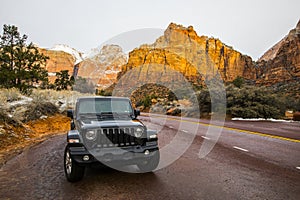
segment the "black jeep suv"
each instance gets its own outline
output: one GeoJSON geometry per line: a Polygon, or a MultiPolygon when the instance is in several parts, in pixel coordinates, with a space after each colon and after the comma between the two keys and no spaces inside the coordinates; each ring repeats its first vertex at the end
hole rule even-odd
{"type": "Polygon", "coordinates": [[[120,169],[127,165],[137,165],[138,172],[149,172],[154,170],[158,165],[160,157],[157,138],[157,134],[155,131],[147,130],[146,126],[136,118],[141,113],[137,110],[134,110],[129,99],[121,97],[101,97],[95,96],[93,97],[82,97],[77,99],[76,105],[74,110],[68,110],[68,116],[72,118],[71,125],[71,129],[67,135],[67,144],[64,155],[64,169],[67,180],[73,182],[83,179],[85,167],[94,164],[103,164],[116,169],[120,169]]]}

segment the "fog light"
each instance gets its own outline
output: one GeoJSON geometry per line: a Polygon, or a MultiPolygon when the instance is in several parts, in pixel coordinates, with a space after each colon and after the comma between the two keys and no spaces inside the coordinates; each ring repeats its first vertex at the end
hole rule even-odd
{"type": "Polygon", "coordinates": [[[79,139],[70,139],[72,138],[68,139],[68,143],[79,143],[79,139]]]}
{"type": "Polygon", "coordinates": [[[86,156],[83,156],[83,160],[86,161],[88,161],[90,159],[88,155],[84,155],[86,156]]]}
{"type": "Polygon", "coordinates": [[[156,139],[157,138],[157,134],[153,134],[152,136],[151,134],[149,138],[152,139],[156,139]]]}
{"type": "Polygon", "coordinates": [[[144,154],[147,155],[149,155],[150,151],[149,153],[149,150],[145,150],[144,154]]]}

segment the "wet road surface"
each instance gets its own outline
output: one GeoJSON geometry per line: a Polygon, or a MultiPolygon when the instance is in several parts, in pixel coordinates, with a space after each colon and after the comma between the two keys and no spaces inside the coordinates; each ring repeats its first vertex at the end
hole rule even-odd
{"type": "MultiPolygon", "coordinates": [[[[82,181],[75,183],[70,183],[65,180],[63,169],[63,152],[66,144],[65,135],[55,136],[40,144],[26,150],[21,154],[8,161],[0,170],[0,199],[296,199],[300,199],[300,123],[244,122],[237,122],[231,121],[225,123],[228,128],[223,128],[217,142],[206,157],[199,159],[199,148],[211,139],[207,133],[208,126],[206,121],[197,121],[190,119],[169,118],[165,120],[163,116],[141,116],[140,118],[148,127],[159,131],[159,144],[161,149],[166,148],[179,132],[188,138],[197,126],[196,134],[191,144],[182,156],[170,165],[152,173],[140,174],[127,173],[104,167],[98,168],[88,168],[82,181]]],[[[162,155],[162,159],[166,159],[169,152],[162,155]]],[[[176,152],[178,146],[170,148],[176,152]]]]}

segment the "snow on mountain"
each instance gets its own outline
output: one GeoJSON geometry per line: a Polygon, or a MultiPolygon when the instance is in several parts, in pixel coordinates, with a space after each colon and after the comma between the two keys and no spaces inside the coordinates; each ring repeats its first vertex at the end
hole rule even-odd
{"type": "Polygon", "coordinates": [[[75,64],[77,64],[85,59],[86,55],[85,54],[80,52],[75,49],[70,47],[67,45],[58,44],[48,50],[58,51],[62,51],[70,54],[74,56],[75,60],[75,64]]]}

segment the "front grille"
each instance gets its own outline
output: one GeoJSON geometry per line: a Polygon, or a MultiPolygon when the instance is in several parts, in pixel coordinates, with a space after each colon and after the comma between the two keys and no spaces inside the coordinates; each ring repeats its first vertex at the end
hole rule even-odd
{"type": "Polygon", "coordinates": [[[100,147],[109,147],[116,146],[120,147],[127,146],[136,145],[137,140],[134,136],[134,128],[104,128],[97,130],[97,146],[100,147]]]}
{"type": "Polygon", "coordinates": [[[121,147],[132,146],[142,144],[142,139],[134,137],[134,128],[132,127],[126,127],[122,128],[118,127],[116,128],[105,128],[97,129],[96,131],[97,133],[97,137],[95,141],[89,141],[84,137],[85,141],[85,145],[86,144],[88,148],[97,148],[102,147],[100,148],[111,147],[121,147]]]}

